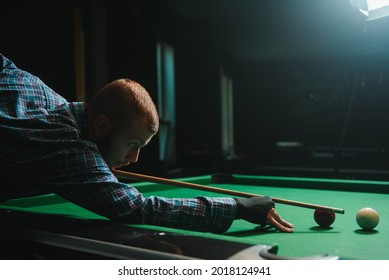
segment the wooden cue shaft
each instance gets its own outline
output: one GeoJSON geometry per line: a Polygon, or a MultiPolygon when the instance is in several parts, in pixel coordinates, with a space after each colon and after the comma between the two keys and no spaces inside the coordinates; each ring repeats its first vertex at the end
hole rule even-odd
{"type": "MultiPolygon", "coordinates": [[[[195,189],[230,195],[233,196],[250,197],[257,196],[261,196],[261,195],[250,193],[220,188],[204,185],[175,180],[164,178],[141,174],[118,170],[113,170],[113,173],[116,177],[124,179],[132,179],[140,181],[145,181],[162,184],[175,186],[195,189]]],[[[345,213],[344,209],[302,202],[284,199],[279,198],[271,197],[272,200],[277,203],[290,205],[300,207],[314,209],[318,209],[341,214],[345,213]]]]}

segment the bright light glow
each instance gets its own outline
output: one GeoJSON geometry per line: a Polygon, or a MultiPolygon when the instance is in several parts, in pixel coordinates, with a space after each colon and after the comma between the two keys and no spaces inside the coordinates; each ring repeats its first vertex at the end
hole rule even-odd
{"type": "Polygon", "coordinates": [[[389,0],[349,0],[353,7],[354,7],[358,10],[364,15],[365,15],[367,20],[373,20],[388,16],[389,16],[389,0]]]}
{"type": "Polygon", "coordinates": [[[373,10],[377,9],[382,8],[389,5],[389,1],[387,0],[367,0],[367,6],[369,10],[373,10]]]}

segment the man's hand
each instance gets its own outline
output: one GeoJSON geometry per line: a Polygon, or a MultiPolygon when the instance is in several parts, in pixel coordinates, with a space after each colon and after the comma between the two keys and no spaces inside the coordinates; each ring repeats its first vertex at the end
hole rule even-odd
{"type": "Polygon", "coordinates": [[[279,230],[285,232],[289,232],[289,233],[293,232],[293,229],[294,225],[286,221],[279,216],[276,212],[274,208],[271,208],[267,215],[267,223],[270,224],[279,230]]]}
{"type": "Polygon", "coordinates": [[[285,232],[292,232],[293,225],[289,223],[283,219],[278,215],[274,209],[275,205],[271,198],[267,196],[254,196],[256,197],[244,198],[235,198],[237,205],[237,219],[243,219],[249,222],[262,225],[270,224],[279,230],[285,232]]]}

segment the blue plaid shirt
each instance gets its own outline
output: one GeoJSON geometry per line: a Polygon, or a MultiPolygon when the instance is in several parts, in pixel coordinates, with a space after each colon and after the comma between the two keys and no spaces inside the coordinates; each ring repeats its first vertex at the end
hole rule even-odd
{"type": "Polygon", "coordinates": [[[85,104],[81,102],[69,102],[52,90],[37,77],[16,67],[14,63],[0,54],[0,164],[2,180],[10,182],[0,188],[0,199],[5,200],[19,195],[34,194],[37,190],[41,193],[55,193],[78,205],[105,217],[120,221],[142,223],[201,231],[224,232],[229,228],[236,215],[236,201],[232,198],[197,197],[186,199],[181,198],[145,197],[132,186],[119,182],[109,169],[102,157],[95,143],[86,140],[85,104]]]}

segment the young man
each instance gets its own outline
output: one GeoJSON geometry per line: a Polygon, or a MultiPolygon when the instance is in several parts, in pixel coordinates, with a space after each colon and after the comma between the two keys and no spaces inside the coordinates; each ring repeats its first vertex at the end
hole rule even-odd
{"type": "Polygon", "coordinates": [[[0,176],[7,183],[0,190],[0,201],[20,196],[33,195],[52,192],[76,204],[98,214],[117,221],[142,223],[162,226],[220,233],[226,231],[235,219],[244,219],[250,222],[263,225],[269,223],[281,231],[292,232],[293,225],[282,219],[274,210],[274,203],[269,197],[241,198],[226,197],[222,198],[198,197],[187,199],[173,199],[153,196],[145,197],[132,186],[119,182],[110,170],[138,161],[140,151],[158,131],[159,122],[156,108],[147,91],[137,82],[127,79],[116,80],[103,87],[88,103],[80,102],[69,102],[52,90],[37,77],[16,67],[14,63],[0,54],[0,176]]]}

